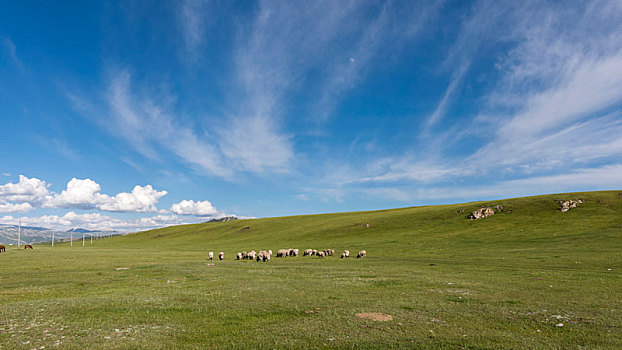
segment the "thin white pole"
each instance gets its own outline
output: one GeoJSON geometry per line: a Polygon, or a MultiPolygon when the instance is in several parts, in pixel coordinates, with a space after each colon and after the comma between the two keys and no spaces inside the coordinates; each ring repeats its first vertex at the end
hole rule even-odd
{"type": "Polygon", "coordinates": [[[91,233],[90,238],[90,243],[92,246],[93,242],[93,236],[91,233]]]}
{"type": "Polygon", "coordinates": [[[83,232],[83,237],[82,242],[84,248],[85,245],[85,235],[83,232]]]}
{"type": "Polygon", "coordinates": [[[21,243],[21,217],[18,222],[18,249],[20,249],[21,243]]]}
{"type": "Polygon", "coordinates": [[[54,237],[55,231],[52,231],[52,248],[54,245],[54,237]]]}

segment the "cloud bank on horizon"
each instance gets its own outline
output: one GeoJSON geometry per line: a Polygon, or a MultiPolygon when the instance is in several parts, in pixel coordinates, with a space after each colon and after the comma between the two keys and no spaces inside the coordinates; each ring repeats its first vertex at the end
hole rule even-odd
{"type": "Polygon", "coordinates": [[[9,3],[0,5],[0,115],[4,124],[0,132],[0,171],[8,180],[0,188],[0,222],[13,223],[19,214],[34,224],[63,226],[98,225],[134,230],[198,221],[227,214],[265,216],[369,209],[560,192],[622,188],[622,37],[622,3],[614,0],[600,0],[567,4],[536,1],[508,2],[484,0],[459,3],[427,0],[404,2],[264,1],[236,4],[213,1],[187,0],[144,7],[139,3],[23,6],[9,3]],[[49,188],[66,183],[65,188],[49,188]]]}

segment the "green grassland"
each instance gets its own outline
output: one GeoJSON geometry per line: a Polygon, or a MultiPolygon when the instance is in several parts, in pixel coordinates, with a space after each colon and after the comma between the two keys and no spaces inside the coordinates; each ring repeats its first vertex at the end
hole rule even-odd
{"type": "Polygon", "coordinates": [[[618,191],[550,195],[485,202],[361,212],[272,218],[180,226],[94,241],[93,245],[39,244],[29,251],[7,247],[7,253],[0,253],[0,348],[213,348],[369,348],[472,349],[525,348],[535,349],[622,348],[622,198],[618,191]],[[267,263],[233,260],[237,251],[283,248],[334,248],[338,255],[326,258],[302,257],[273,258],[267,263]],[[481,206],[503,204],[505,211],[481,220],[466,220],[467,213],[481,206]],[[394,320],[384,322],[357,318],[357,312],[378,312],[392,315],[394,320]],[[559,212],[558,199],[583,199],[585,203],[565,213],[559,212]],[[344,248],[353,254],[366,248],[367,259],[338,259],[344,248]],[[225,261],[207,261],[207,250],[225,252],[225,261]]]}

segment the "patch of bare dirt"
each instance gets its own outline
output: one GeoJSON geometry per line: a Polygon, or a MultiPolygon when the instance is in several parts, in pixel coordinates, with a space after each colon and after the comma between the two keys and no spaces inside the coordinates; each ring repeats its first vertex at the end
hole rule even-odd
{"type": "Polygon", "coordinates": [[[249,226],[245,227],[244,227],[236,231],[236,233],[241,233],[251,230],[251,227],[247,227],[249,226]]]}
{"type": "Polygon", "coordinates": [[[366,319],[376,321],[391,321],[393,320],[393,316],[387,314],[379,313],[357,313],[356,316],[362,319],[366,319]]]}

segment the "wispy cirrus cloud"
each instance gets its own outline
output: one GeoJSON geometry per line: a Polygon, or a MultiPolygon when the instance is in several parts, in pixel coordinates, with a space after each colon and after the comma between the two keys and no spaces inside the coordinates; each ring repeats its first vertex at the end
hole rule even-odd
{"type": "MultiPolygon", "coordinates": [[[[134,93],[135,89],[132,85],[130,72],[126,70],[112,72],[108,88],[107,99],[113,123],[105,125],[113,132],[118,133],[139,152],[151,158],[159,158],[156,147],[170,151],[187,163],[195,166],[211,174],[222,177],[229,177],[232,173],[232,169],[224,166],[221,153],[209,141],[209,135],[199,135],[192,129],[177,122],[168,110],[171,108],[160,100],[158,104],[154,98],[149,96],[141,97],[134,93]]],[[[166,100],[174,101],[174,96],[167,95],[166,100]]]]}
{"type": "Polygon", "coordinates": [[[456,67],[443,97],[432,114],[426,118],[427,125],[433,126],[446,116],[446,124],[455,121],[460,127],[452,127],[424,136],[444,141],[431,143],[438,145],[437,153],[425,154],[412,151],[368,161],[362,165],[351,165],[347,175],[317,185],[321,188],[339,190],[338,200],[346,193],[357,193],[406,201],[426,199],[465,198],[476,196],[507,196],[531,194],[541,192],[617,188],[622,185],[615,174],[620,170],[619,161],[622,157],[622,85],[617,77],[622,75],[622,41],[616,33],[622,32],[621,12],[611,10],[620,6],[614,1],[601,1],[570,8],[561,8],[557,5],[529,2],[524,5],[482,1],[473,5],[472,12],[463,22],[460,36],[452,47],[447,62],[456,67]],[[474,117],[447,115],[447,108],[457,96],[456,89],[468,79],[468,64],[477,54],[478,47],[490,47],[496,43],[510,47],[506,50],[500,50],[494,63],[496,71],[491,91],[482,96],[474,117]],[[468,153],[454,151],[464,145],[480,145],[468,153]],[[495,36],[481,34],[494,29],[495,36]],[[486,186],[481,185],[482,179],[489,179],[486,186]]]}
{"type": "Polygon", "coordinates": [[[353,191],[366,195],[405,202],[437,200],[454,200],[458,199],[469,200],[491,198],[501,198],[525,196],[532,195],[536,193],[551,193],[574,192],[622,188],[622,180],[619,175],[622,171],[622,164],[613,164],[605,166],[592,168],[581,168],[561,174],[528,177],[514,180],[498,181],[491,181],[484,184],[476,184],[468,186],[454,186],[440,185],[423,188],[414,186],[383,186],[372,188],[358,188],[353,191]]]}
{"type": "Polygon", "coordinates": [[[180,25],[184,43],[184,57],[189,59],[192,61],[196,61],[198,53],[197,51],[204,43],[205,31],[211,20],[209,9],[210,1],[206,0],[185,0],[179,2],[178,19],[178,24],[180,25]]]}
{"type": "Polygon", "coordinates": [[[2,44],[4,55],[11,61],[12,61],[15,66],[22,72],[24,71],[24,66],[22,62],[19,58],[17,54],[17,49],[13,41],[8,37],[0,37],[0,41],[2,44]]]}

